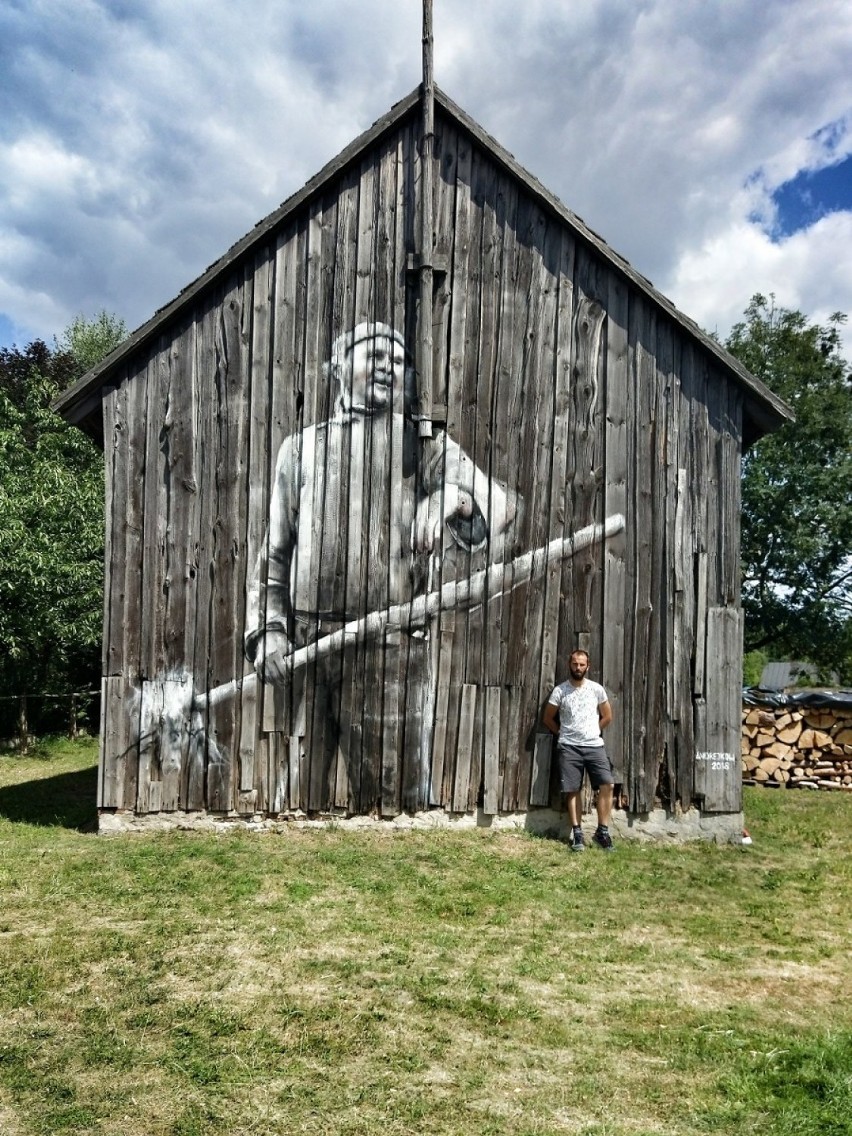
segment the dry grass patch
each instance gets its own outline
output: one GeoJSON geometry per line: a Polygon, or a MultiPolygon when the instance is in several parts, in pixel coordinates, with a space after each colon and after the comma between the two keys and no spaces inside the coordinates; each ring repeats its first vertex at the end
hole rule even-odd
{"type": "Polygon", "coordinates": [[[849,801],[826,795],[749,795],[752,849],[620,845],[615,856],[571,857],[561,844],[512,833],[297,830],[283,834],[177,832],[97,839],[43,787],[85,784],[91,755],[77,755],[20,767],[0,760],[0,886],[6,899],[0,922],[4,980],[0,986],[0,1127],[15,1135],[113,1133],[117,1136],[269,1136],[280,1133],[542,1136],[565,1132],[587,1136],[691,1136],[756,1129],[764,1136],[840,1136],[852,1106],[852,1002],[845,945],[852,926],[849,801]],[[26,777],[43,779],[27,805],[26,777]]]}

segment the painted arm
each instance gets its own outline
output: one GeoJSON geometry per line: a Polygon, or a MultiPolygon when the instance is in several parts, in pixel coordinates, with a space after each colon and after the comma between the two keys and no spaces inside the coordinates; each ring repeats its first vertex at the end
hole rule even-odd
{"type": "Polygon", "coordinates": [[[295,468],[296,450],[293,437],[287,437],[278,452],[268,526],[264,544],[249,591],[245,639],[245,652],[260,677],[267,682],[282,681],[286,676],[285,659],[293,647],[287,633],[291,606],[290,587],[290,572],[298,520],[298,485],[295,468]]]}

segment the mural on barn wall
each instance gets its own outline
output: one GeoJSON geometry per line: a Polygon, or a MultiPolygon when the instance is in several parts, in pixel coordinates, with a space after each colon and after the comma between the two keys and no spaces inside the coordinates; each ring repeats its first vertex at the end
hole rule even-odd
{"type": "Polygon", "coordinates": [[[587,648],[616,713],[606,741],[631,810],[643,813],[659,799],[724,812],[740,807],[736,769],[716,767],[736,746],[739,639],[738,516],[744,392],[703,343],[660,308],[660,298],[570,216],[453,106],[436,124],[431,391],[416,390],[415,343],[422,319],[414,202],[420,162],[414,97],[381,127],[186,292],[95,390],[103,408],[108,510],[100,808],[138,811],[395,813],[437,807],[454,812],[514,812],[554,802],[550,777],[551,738],[541,730],[538,713],[575,647],[587,648]]]}
{"type": "MultiPolygon", "coordinates": [[[[315,658],[313,721],[324,722],[325,744],[342,755],[349,783],[359,777],[363,749],[381,749],[387,727],[399,729],[404,750],[415,763],[409,777],[417,786],[420,805],[436,799],[431,779],[431,749],[436,677],[429,625],[438,610],[473,609],[517,583],[531,556],[517,558],[507,579],[503,566],[522,499],[517,491],[482,471],[444,429],[422,438],[411,413],[416,397],[413,368],[401,334],[386,324],[364,322],[336,339],[322,375],[334,393],[333,417],[286,438],[278,451],[266,541],[250,588],[245,639],[246,654],[262,680],[287,692],[295,719],[304,718],[304,669],[293,662],[315,658]],[[404,678],[404,695],[375,708],[354,706],[350,696],[354,667],[361,666],[367,679],[390,691],[404,678]],[[322,649],[298,651],[325,640],[322,649]]],[[[378,786],[361,782],[361,801],[378,800],[378,786]]],[[[545,550],[561,558],[570,548],[560,537],[559,549],[545,550]]],[[[284,726],[279,705],[277,729],[284,726]]]]}
{"type": "Polygon", "coordinates": [[[244,651],[255,673],[200,693],[187,672],[177,672],[144,684],[138,738],[162,773],[180,773],[183,761],[219,767],[219,778],[229,779],[234,755],[216,744],[215,707],[240,696],[259,679],[270,691],[264,730],[306,740],[299,745],[315,749],[313,760],[345,781],[345,798],[364,807],[381,803],[381,789],[363,755],[387,747],[390,730],[406,756],[408,781],[417,787],[408,803],[418,807],[440,803],[440,787],[432,784],[432,748],[437,687],[436,621],[441,613],[463,611],[475,616],[485,605],[624,528],[621,515],[515,556],[513,536],[524,500],[516,489],[482,471],[444,428],[422,437],[413,413],[418,398],[412,356],[401,333],[387,323],[364,321],[336,339],[319,375],[333,399],[331,416],[283,439],[277,453],[261,552],[248,578],[244,651]],[[352,692],[379,686],[386,697],[355,704],[352,692]]]}

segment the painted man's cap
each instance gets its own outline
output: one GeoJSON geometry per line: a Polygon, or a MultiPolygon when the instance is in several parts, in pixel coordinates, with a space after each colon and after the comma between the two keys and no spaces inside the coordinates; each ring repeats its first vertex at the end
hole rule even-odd
{"type": "Polygon", "coordinates": [[[383,322],[377,322],[366,321],[358,324],[352,329],[342,334],[334,341],[331,351],[331,365],[338,365],[342,364],[347,353],[351,351],[357,343],[367,340],[386,338],[395,341],[405,348],[404,339],[400,331],[383,322]]]}

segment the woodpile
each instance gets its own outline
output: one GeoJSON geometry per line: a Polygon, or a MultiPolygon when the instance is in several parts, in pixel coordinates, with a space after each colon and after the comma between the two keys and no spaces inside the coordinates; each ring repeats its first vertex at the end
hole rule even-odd
{"type": "Polygon", "coordinates": [[[836,708],[803,709],[744,707],[742,715],[742,767],[744,784],[756,784],[768,787],[795,787],[852,792],[852,710],[836,708]]]}

